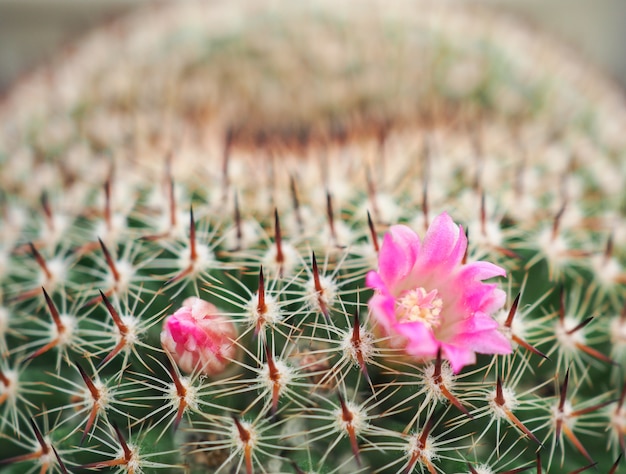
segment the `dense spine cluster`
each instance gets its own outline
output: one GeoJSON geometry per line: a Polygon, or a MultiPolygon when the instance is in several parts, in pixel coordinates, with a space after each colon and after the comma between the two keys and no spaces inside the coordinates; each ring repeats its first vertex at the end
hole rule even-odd
{"type": "MultiPolygon", "coordinates": [[[[239,2],[190,2],[148,9],[99,30],[50,68],[23,79],[3,101],[0,114],[0,472],[109,472],[424,473],[581,472],[596,465],[601,472],[617,472],[626,443],[626,328],[624,182],[626,106],[613,88],[547,39],[489,11],[425,2],[312,2],[307,6],[251,0],[239,2]],[[384,237],[394,224],[404,224],[422,237],[443,212],[461,225],[469,243],[462,265],[485,260],[505,269],[506,277],[491,280],[507,293],[506,304],[494,317],[513,352],[507,355],[478,355],[477,363],[456,371],[441,349],[435,358],[415,358],[383,328],[371,310],[366,274],[378,269],[384,237]]],[[[444,301],[421,286],[408,296],[425,305],[395,311],[436,325],[444,301]]]]}

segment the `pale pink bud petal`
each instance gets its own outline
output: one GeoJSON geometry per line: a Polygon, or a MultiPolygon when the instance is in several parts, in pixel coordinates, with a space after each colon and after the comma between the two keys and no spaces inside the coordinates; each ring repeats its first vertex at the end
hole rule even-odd
{"type": "Polygon", "coordinates": [[[196,370],[208,375],[216,375],[224,371],[231,360],[236,357],[237,349],[235,342],[237,335],[236,327],[232,321],[219,313],[214,305],[199,298],[193,297],[185,299],[182,307],[165,319],[160,338],[162,346],[172,357],[182,371],[189,373],[196,370]]]}

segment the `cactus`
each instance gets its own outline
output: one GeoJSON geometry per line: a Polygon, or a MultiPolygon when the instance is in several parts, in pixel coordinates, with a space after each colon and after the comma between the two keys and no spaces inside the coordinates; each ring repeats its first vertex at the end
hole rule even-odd
{"type": "Polygon", "coordinates": [[[145,7],[131,16],[104,26],[48,66],[22,79],[3,100],[0,110],[0,471],[5,472],[73,472],[412,473],[581,472],[597,465],[598,472],[617,472],[626,443],[626,385],[621,367],[626,361],[624,168],[626,107],[617,89],[560,45],[508,17],[461,3],[357,1],[243,2],[185,2],[145,7]]]}

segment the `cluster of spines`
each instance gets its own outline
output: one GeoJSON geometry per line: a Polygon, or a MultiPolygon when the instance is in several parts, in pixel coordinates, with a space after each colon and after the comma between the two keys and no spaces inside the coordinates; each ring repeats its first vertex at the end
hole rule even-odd
{"type": "MultiPolygon", "coordinates": [[[[576,277],[565,273],[569,287],[559,291],[556,307],[545,311],[548,292],[533,294],[536,301],[520,306],[519,294],[502,320],[502,329],[520,349],[514,358],[489,363],[462,377],[454,377],[441,359],[425,367],[403,359],[397,350],[386,349],[367,316],[366,295],[360,287],[373,258],[353,257],[353,247],[337,245],[332,193],[325,192],[325,209],[331,244],[314,250],[309,239],[291,244],[282,231],[277,208],[265,227],[259,226],[264,245],[223,248],[226,233],[233,228],[239,237],[242,211],[236,203],[231,224],[196,218],[202,202],[190,209],[184,239],[176,233],[179,216],[170,177],[169,226],[164,233],[141,226],[127,229],[139,238],[126,243],[123,232],[114,240],[99,238],[67,251],[62,235],[47,243],[32,241],[16,247],[14,261],[24,261],[29,274],[37,269],[43,289],[29,285],[33,277],[13,277],[6,286],[8,309],[29,316],[21,323],[12,315],[4,333],[3,424],[17,435],[27,422],[36,427],[40,419],[54,418],[56,441],[44,449],[35,430],[39,456],[20,454],[3,463],[38,460],[41,466],[119,467],[128,471],[170,466],[130,449],[124,434],[162,441],[174,431],[192,431],[203,438],[190,442],[187,458],[214,451],[225,466],[234,464],[247,471],[268,469],[266,463],[288,460],[297,449],[289,439],[307,438],[307,469],[323,468],[336,444],[348,444],[349,462],[367,469],[368,452],[397,453],[381,469],[436,471],[439,463],[464,461],[460,452],[469,446],[480,447],[488,438],[504,455],[493,464],[524,464],[525,452],[539,450],[552,466],[555,447],[566,437],[583,458],[594,463],[577,434],[578,418],[596,417],[591,426],[609,429],[612,452],[622,450],[624,435],[620,417],[622,401],[607,394],[589,398],[581,408],[573,408],[567,396],[567,379],[589,383],[588,361],[611,365],[613,359],[592,346],[607,342],[609,331],[596,331],[601,338],[588,343],[588,333],[595,323],[588,307],[605,296],[592,285],[583,296],[573,290],[576,277]],[[155,337],[170,306],[189,292],[221,304],[240,327],[240,360],[233,360],[233,374],[222,380],[207,380],[198,373],[186,378],[164,355],[155,337]],[[44,383],[12,381],[7,374],[26,374],[37,360],[56,352],[54,376],[44,383]],[[549,404],[538,397],[552,378],[528,386],[524,374],[553,374],[556,383],[564,377],[558,403],[549,404]],[[29,399],[32,392],[43,400],[55,391],[67,400],[42,411],[29,399]],[[474,420],[491,419],[480,434],[475,434],[474,420]],[[78,462],[87,453],[110,459],[78,462]],[[56,462],[48,454],[67,443],[56,462]],[[90,447],[90,442],[108,446],[109,450],[90,447]],[[528,422],[521,413],[533,413],[528,422]],[[316,254],[325,256],[320,266],[316,254]],[[50,261],[62,263],[51,269],[50,261]]],[[[351,223],[375,257],[380,244],[377,229],[369,212],[365,222],[351,223]]],[[[508,249],[506,244],[488,250],[517,274],[523,257],[508,249]]],[[[111,181],[105,182],[104,228],[111,228],[111,181]]],[[[41,201],[47,227],[55,220],[47,197],[41,201]]],[[[479,209],[482,229],[487,227],[484,194],[479,209]]],[[[424,221],[429,214],[426,192],[421,207],[424,221]]],[[[560,211],[552,226],[553,238],[558,238],[560,211]]],[[[130,214],[121,221],[146,222],[130,214]]],[[[523,241],[512,232],[511,247],[523,241]]],[[[466,258],[475,259],[475,247],[466,258]]],[[[376,196],[370,183],[370,200],[376,196]]],[[[294,211],[300,209],[294,196],[294,211]]]]}

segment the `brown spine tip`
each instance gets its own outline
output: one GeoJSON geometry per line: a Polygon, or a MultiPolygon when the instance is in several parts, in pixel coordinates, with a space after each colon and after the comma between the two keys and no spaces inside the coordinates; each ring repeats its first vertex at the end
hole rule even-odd
{"type": "Polygon", "coordinates": [[[330,232],[332,240],[335,245],[338,245],[338,243],[335,225],[332,197],[331,193],[328,190],[326,193],[326,204],[327,218],[330,232]]]}
{"type": "Polygon", "coordinates": [[[534,467],[534,463],[533,465],[530,465],[513,469],[501,472],[500,474],[518,474],[522,472],[527,471],[533,467],[534,467]]]}
{"type": "Polygon", "coordinates": [[[608,474],[616,474],[619,465],[624,453],[622,452],[621,452],[618,457],[617,459],[611,468],[608,474]]]}
{"type": "Polygon", "coordinates": [[[578,324],[573,328],[567,331],[567,335],[571,335],[581,330],[589,324],[594,318],[593,316],[587,318],[578,324]]]}
{"type": "Polygon", "coordinates": [[[53,321],[57,329],[57,336],[46,344],[35,351],[26,358],[26,360],[31,360],[45,353],[59,344],[60,340],[60,336],[67,330],[63,323],[57,309],[52,300],[44,288],[42,286],[42,290],[53,321]]]}
{"type": "Polygon", "coordinates": [[[235,131],[233,127],[229,127],[227,131],[225,136],[223,152],[222,159],[222,199],[225,203],[227,196],[228,190],[230,185],[229,174],[229,167],[231,151],[233,143],[235,136],[235,131]]]}
{"type": "Polygon", "coordinates": [[[563,424],[562,427],[563,432],[569,440],[576,448],[591,464],[591,465],[595,465],[596,463],[591,457],[590,455],[579,439],[576,436],[572,430],[567,424],[563,424]]]}
{"type": "Polygon", "coordinates": [[[55,445],[50,445],[53,451],[59,467],[61,471],[62,474],[68,474],[68,471],[58,452],[54,446],[55,445]]]}
{"type": "Polygon", "coordinates": [[[232,415],[232,418],[238,431],[239,436],[241,441],[244,446],[244,456],[246,467],[246,474],[253,474],[252,463],[252,447],[250,443],[251,439],[251,436],[249,432],[243,425],[236,416],[232,415]]]}
{"type": "Polygon", "coordinates": [[[275,208],[274,211],[275,236],[276,254],[276,263],[279,268],[279,276],[282,277],[283,273],[283,267],[285,259],[283,252],[282,245],[282,236],[279,217],[277,208],[275,208]]]}
{"type": "Polygon", "coordinates": [[[512,335],[512,340],[516,343],[521,346],[542,358],[546,360],[550,360],[550,358],[545,354],[527,342],[516,335],[512,335]]]}
{"type": "Polygon", "coordinates": [[[51,231],[55,230],[53,215],[48,196],[47,192],[43,191],[41,198],[41,204],[45,218],[46,224],[51,231]]]}
{"type": "Polygon", "coordinates": [[[104,217],[107,229],[111,230],[112,226],[112,222],[111,189],[111,176],[106,181],[104,185],[105,198],[104,217]]]}
{"type": "Polygon", "coordinates": [[[500,377],[498,375],[497,379],[496,388],[496,395],[494,399],[495,402],[501,407],[505,405],[506,401],[504,397],[503,390],[502,382],[500,377]]]}
{"type": "Polygon", "coordinates": [[[604,263],[606,264],[611,258],[613,254],[614,246],[614,241],[613,234],[610,234],[608,238],[607,237],[607,241],[604,252],[604,263]]]}
{"type": "Polygon", "coordinates": [[[249,432],[247,431],[238,418],[234,415],[232,415],[233,422],[235,423],[236,428],[237,428],[240,439],[243,443],[247,443],[251,441],[251,436],[249,432]]]}
{"type": "Polygon", "coordinates": [[[588,465],[570,472],[569,474],[578,474],[585,471],[595,467],[599,463],[595,462],[590,463],[592,464],[588,464],[588,465]]]}
{"type": "MultiPolygon", "coordinates": [[[[512,413],[512,411],[507,408],[504,408],[504,411],[508,419],[519,429],[529,438],[536,442],[542,449],[543,445],[540,441],[521,421],[517,416],[512,413]]],[[[529,469],[526,468],[522,470],[529,469]]]]}
{"type": "Polygon", "coordinates": [[[196,238],[196,227],[194,215],[193,211],[193,207],[194,206],[190,205],[190,228],[189,232],[190,248],[190,262],[194,263],[197,259],[196,238]]]}
{"type": "MultiPolygon", "coordinates": [[[[549,357],[527,342],[520,337],[512,333],[511,338],[514,342],[528,350],[544,359],[549,360],[549,357]]],[[[521,293],[518,293],[512,304],[506,319],[504,326],[509,329],[511,329],[514,318],[516,316],[520,301],[521,297],[521,293]]]]}
{"type": "MultiPolygon", "coordinates": [[[[1,381],[3,385],[8,388],[10,386],[11,382],[3,371],[1,367],[0,368],[0,383],[1,381]]],[[[0,404],[2,400],[2,398],[1,397],[0,400],[0,404]]]]}
{"type": "Polygon", "coordinates": [[[589,407],[571,412],[570,417],[576,417],[580,416],[597,411],[609,405],[618,401],[617,399],[612,399],[607,401],[599,403],[590,407],[589,407]]]}
{"type": "Polygon", "coordinates": [[[378,237],[376,231],[375,226],[371,217],[369,210],[367,211],[368,225],[372,242],[375,252],[378,253],[379,251],[379,246],[378,237]]]}
{"type": "Polygon", "coordinates": [[[559,403],[558,407],[560,412],[563,412],[567,395],[569,380],[570,369],[568,368],[565,375],[563,382],[560,389],[560,396],[559,403]]]}
{"type": "Polygon", "coordinates": [[[451,404],[455,406],[460,411],[471,419],[475,419],[474,418],[464,405],[452,394],[448,388],[444,385],[443,380],[441,373],[442,363],[442,351],[441,347],[439,347],[434,367],[433,374],[433,381],[439,388],[441,392],[451,404]]]}
{"type": "Polygon", "coordinates": [[[264,274],[262,266],[259,271],[258,288],[258,297],[257,310],[260,315],[266,314],[267,310],[267,306],[265,298],[265,289],[264,274]]]}
{"type": "Polygon", "coordinates": [[[165,363],[168,371],[176,389],[179,400],[179,405],[177,411],[176,416],[173,423],[173,429],[175,432],[178,428],[182,419],[182,417],[187,406],[186,398],[187,394],[187,390],[183,384],[177,371],[174,367],[169,358],[168,358],[165,363]]]}
{"type": "MultiPolygon", "coordinates": [[[[570,369],[568,368],[563,382],[562,383],[560,388],[559,403],[557,407],[559,415],[563,414],[565,404],[567,397],[567,393],[569,378],[569,373],[570,369]]],[[[555,432],[555,437],[557,441],[560,439],[562,430],[564,426],[562,417],[563,416],[559,416],[556,421],[555,432]]]]}
{"type": "Polygon", "coordinates": [[[126,335],[128,332],[128,328],[121,318],[119,314],[115,309],[106,295],[102,290],[99,290],[101,298],[105,305],[108,311],[122,336],[126,335]]]}
{"type": "Polygon", "coordinates": [[[565,200],[564,202],[559,210],[556,214],[553,221],[552,228],[552,232],[551,237],[553,241],[557,238],[559,233],[561,221],[564,214],[567,206],[567,202],[565,200]]]}
{"type": "Polygon", "coordinates": [[[118,283],[120,279],[120,276],[116,266],[115,262],[106,246],[102,240],[98,238],[99,243],[106,260],[107,265],[109,268],[115,282],[118,283]]]}
{"type": "Polygon", "coordinates": [[[60,315],[54,303],[44,287],[42,287],[42,291],[47,305],[50,312],[52,318],[57,328],[59,335],[65,331],[65,327],[62,322],[60,315]]]}
{"type": "Polygon", "coordinates": [[[433,413],[426,424],[423,431],[417,439],[417,449],[412,454],[404,474],[410,474],[419,460],[421,460],[428,470],[429,474],[437,474],[436,470],[430,461],[423,456],[423,451],[426,447],[427,440],[430,432],[434,424],[434,419],[435,413],[433,413]]]}
{"type": "Polygon", "coordinates": [[[111,424],[114,430],[119,443],[124,453],[124,459],[127,463],[131,461],[133,454],[118,426],[114,421],[111,424]]]}
{"type": "Polygon", "coordinates": [[[541,457],[540,452],[537,452],[536,455],[536,473],[538,474],[542,474],[542,468],[541,457]]]}
{"type": "Polygon", "coordinates": [[[98,369],[104,366],[124,348],[127,342],[126,337],[128,333],[128,327],[123,321],[119,314],[112,305],[105,294],[100,290],[101,297],[118,330],[121,337],[119,342],[116,345],[98,365],[98,369]]]}
{"type": "Polygon", "coordinates": [[[338,392],[337,394],[338,396],[342,413],[342,419],[346,424],[346,429],[351,445],[352,450],[356,460],[358,466],[361,467],[360,452],[358,442],[355,429],[353,423],[354,415],[350,410],[342,395],[338,392]]]}
{"type": "Polygon", "coordinates": [[[75,364],[92,397],[93,404],[80,441],[80,446],[82,446],[86,438],[94,425],[98,412],[98,402],[101,396],[100,392],[91,379],[84,370],[80,364],[77,361],[75,364]]]}
{"type": "Polygon", "coordinates": [[[484,189],[481,193],[480,206],[480,218],[481,234],[483,237],[487,237],[487,229],[486,224],[487,220],[486,203],[486,199],[484,189]]]}
{"type": "Polygon", "coordinates": [[[134,468],[128,466],[133,460],[133,453],[127,443],[118,426],[115,422],[111,422],[111,424],[123,453],[123,457],[119,457],[106,461],[101,461],[87,464],[80,466],[80,469],[86,470],[97,469],[101,469],[109,467],[114,467],[122,465],[126,466],[126,471],[130,474],[135,473],[134,468]]]}
{"type": "Polygon", "coordinates": [[[293,175],[290,175],[290,190],[292,202],[292,205],[296,219],[298,227],[299,232],[302,233],[304,232],[304,225],[301,213],[300,205],[296,185],[295,179],[293,175]]]}
{"type": "Polygon", "coordinates": [[[234,219],[236,235],[236,246],[235,250],[240,250],[243,245],[243,237],[242,224],[238,193],[236,191],[234,194],[234,219]]]}
{"type": "Polygon", "coordinates": [[[295,462],[296,461],[291,461],[292,467],[293,467],[296,474],[306,474],[305,471],[304,471],[301,469],[299,467],[295,462]]]}
{"type": "Polygon", "coordinates": [[[367,368],[361,347],[361,341],[360,318],[358,310],[354,312],[353,328],[351,342],[356,354],[357,361],[360,367],[363,374],[371,387],[372,384],[367,368]]]}
{"type": "Polygon", "coordinates": [[[92,397],[94,400],[98,400],[100,397],[100,393],[96,386],[80,364],[76,361],[75,364],[92,397]]]}
{"type": "Polygon", "coordinates": [[[616,366],[620,366],[617,362],[608,356],[593,348],[584,344],[580,343],[575,343],[575,346],[580,350],[592,357],[603,362],[616,366]]]}
{"type": "Polygon", "coordinates": [[[175,184],[173,178],[170,177],[169,182],[169,204],[170,226],[171,230],[175,229],[177,225],[176,199],[175,190],[175,184]]]}
{"type": "Polygon", "coordinates": [[[273,384],[272,391],[272,401],[271,410],[272,416],[276,414],[279,399],[280,389],[280,380],[281,376],[279,371],[276,365],[272,354],[266,341],[264,347],[265,355],[268,367],[269,377],[273,384]]]}
{"type": "Polygon", "coordinates": [[[263,326],[265,322],[265,318],[264,316],[267,312],[267,305],[265,297],[265,288],[263,268],[261,267],[259,271],[259,278],[257,294],[257,305],[256,309],[258,314],[254,333],[255,337],[260,333],[263,326]]]}
{"type": "Polygon", "coordinates": [[[29,247],[34,258],[39,266],[43,272],[47,280],[52,279],[52,275],[47,265],[45,260],[34,244],[31,242],[28,243],[29,247]]]}
{"type": "Polygon", "coordinates": [[[467,243],[464,254],[462,260],[462,265],[463,265],[467,264],[469,252],[469,226],[464,229],[465,236],[467,243]]]}
{"type": "Polygon", "coordinates": [[[49,454],[50,449],[49,445],[45,441],[43,436],[33,418],[30,418],[29,420],[34,434],[41,448],[40,453],[41,456],[49,454]]]}
{"type": "Polygon", "coordinates": [[[314,287],[316,291],[318,304],[322,313],[327,320],[329,319],[329,310],[326,304],[323,300],[324,292],[325,290],[321,283],[319,271],[318,266],[314,252],[312,251],[311,255],[312,267],[312,271],[314,282],[314,287]]]}
{"type": "Polygon", "coordinates": [[[361,343],[360,332],[360,323],[359,312],[355,310],[353,321],[352,343],[354,347],[359,347],[361,343]]]}
{"type": "Polygon", "coordinates": [[[441,372],[442,364],[442,349],[443,348],[439,347],[437,353],[436,360],[434,365],[433,376],[433,380],[435,384],[440,385],[442,382],[441,372]]]}
{"type": "Polygon", "coordinates": [[[518,307],[521,296],[521,292],[519,293],[518,293],[513,302],[509,311],[507,318],[505,322],[505,327],[509,328],[510,329],[512,325],[513,320],[517,312],[518,307]]]}
{"type": "MultiPolygon", "coordinates": [[[[592,357],[598,360],[614,365],[618,365],[617,362],[612,359],[608,356],[593,348],[587,345],[580,342],[576,342],[575,347],[592,357]]],[[[571,335],[585,328],[594,318],[593,316],[587,318],[578,324],[573,328],[567,331],[566,334],[571,335]]]]}
{"type": "Polygon", "coordinates": [[[189,241],[189,265],[179,273],[167,280],[164,284],[166,286],[170,285],[181,280],[194,272],[194,268],[198,258],[196,236],[196,225],[192,205],[190,205],[190,218],[189,241]]]}

